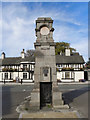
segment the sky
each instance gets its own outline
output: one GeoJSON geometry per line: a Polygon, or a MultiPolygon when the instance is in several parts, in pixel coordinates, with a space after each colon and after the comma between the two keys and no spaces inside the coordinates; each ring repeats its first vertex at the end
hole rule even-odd
{"type": "Polygon", "coordinates": [[[35,31],[36,23],[35,25],[35,20],[39,17],[51,17],[54,21],[53,26],[55,29],[53,37],[55,42],[66,42],[70,43],[70,46],[73,47],[84,57],[85,61],[89,60],[88,59],[88,2],[3,2],[2,5],[2,9],[1,9],[2,16],[0,16],[0,26],[2,25],[2,35],[0,35],[0,39],[2,36],[2,41],[0,41],[3,44],[0,44],[1,50],[1,52],[5,52],[7,57],[16,57],[20,56],[20,53],[24,47],[25,50],[31,49],[34,49],[34,43],[36,40],[35,31]]]}
{"type": "MultiPolygon", "coordinates": [[[[52,2],[52,0],[0,0],[0,1],[7,2],[52,2]]],[[[53,2],[89,2],[90,0],[53,0],[53,2]]]]}

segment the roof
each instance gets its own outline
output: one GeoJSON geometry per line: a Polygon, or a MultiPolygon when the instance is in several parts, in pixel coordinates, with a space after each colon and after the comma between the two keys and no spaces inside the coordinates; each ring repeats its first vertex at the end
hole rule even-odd
{"type": "Polygon", "coordinates": [[[85,62],[82,56],[79,55],[67,56],[56,55],[56,63],[59,64],[57,63],[66,64],[84,64],[85,62]]]}
{"type": "Polygon", "coordinates": [[[2,60],[1,58],[0,61],[0,65],[15,65],[13,64],[18,65],[19,65],[21,61],[22,62],[26,62],[24,61],[33,62],[35,61],[35,58],[30,56],[30,57],[23,58],[19,57],[9,57],[2,60]]]}
{"type": "MultiPolygon", "coordinates": [[[[56,55],[56,63],[59,64],[84,64],[85,63],[83,57],[79,55],[66,56],[56,55]]],[[[21,61],[22,62],[35,62],[35,57],[34,56],[30,56],[28,57],[23,58],[19,57],[9,57],[2,60],[1,58],[0,61],[0,65],[15,65],[13,64],[18,65],[19,65],[21,61]]]]}

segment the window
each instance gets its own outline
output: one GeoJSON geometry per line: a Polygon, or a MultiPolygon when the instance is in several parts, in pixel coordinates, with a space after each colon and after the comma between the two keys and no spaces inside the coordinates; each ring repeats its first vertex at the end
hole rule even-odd
{"type": "Polygon", "coordinates": [[[65,72],[65,78],[70,78],[70,72],[65,72]]]}
{"type": "Polygon", "coordinates": [[[10,75],[10,79],[13,79],[12,74],[11,72],[10,75]]]}
{"type": "Polygon", "coordinates": [[[3,72],[2,74],[2,81],[3,79],[3,72]]]}
{"type": "Polygon", "coordinates": [[[24,63],[23,68],[27,68],[27,65],[25,64],[24,63]]]}
{"type": "Polygon", "coordinates": [[[75,68],[78,68],[78,64],[77,65],[76,63],[75,68]]]}
{"type": "Polygon", "coordinates": [[[8,79],[8,73],[5,73],[5,77],[3,78],[8,79]]]}
{"type": "Polygon", "coordinates": [[[74,68],[74,64],[71,64],[71,67],[74,68]]]}
{"type": "Polygon", "coordinates": [[[23,73],[23,79],[27,79],[27,73],[23,73]]]}
{"type": "Polygon", "coordinates": [[[64,78],[64,72],[62,72],[62,78],[64,78]]]}
{"type": "Polygon", "coordinates": [[[9,68],[9,66],[6,66],[6,68],[9,68]]]}
{"type": "Polygon", "coordinates": [[[60,64],[58,64],[58,67],[60,67],[60,64]]]}
{"type": "Polygon", "coordinates": [[[65,67],[64,63],[62,66],[65,67]]]}
{"type": "Polygon", "coordinates": [[[69,67],[69,64],[66,65],[69,67]]]}
{"type": "Polygon", "coordinates": [[[30,63],[29,65],[29,72],[30,70],[30,63]]]}
{"type": "Polygon", "coordinates": [[[34,71],[34,65],[32,63],[32,71],[34,71]]]}
{"type": "Polygon", "coordinates": [[[31,78],[33,81],[33,73],[31,73],[31,78]]]}
{"type": "Polygon", "coordinates": [[[27,65],[25,63],[23,66],[24,71],[25,70],[27,70],[27,65]]]}
{"type": "Polygon", "coordinates": [[[74,72],[71,72],[71,78],[74,78],[74,72]]]}

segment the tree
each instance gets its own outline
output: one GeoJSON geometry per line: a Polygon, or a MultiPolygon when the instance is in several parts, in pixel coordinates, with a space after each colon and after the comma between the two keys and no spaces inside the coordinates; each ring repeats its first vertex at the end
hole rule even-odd
{"type": "MultiPolygon", "coordinates": [[[[70,48],[70,43],[62,42],[56,42],[55,50],[55,54],[58,55],[60,55],[60,53],[65,53],[65,48],[69,48],[72,54],[73,51],[76,51],[76,49],[75,49],[71,47],[70,48]]],[[[34,55],[38,53],[35,53],[35,50],[34,50],[27,50],[26,52],[26,56],[36,56],[34,55]]]]}
{"type": "Polygon", "coordinates": [[[32,55],[32,57],[36,56],[40,57],[44,55],[39,51],[31,50],[27,50],[26,52],[26,56],[29,57],[31,57],[32,55]]]}
{"type": "Polygon", "coordinates": [[[34,56],[35,52],[35,50],[27,50],[26,52],[26,56],[34,56]]]}
{"type": "Polygon", "coordinates": [[[86,62],[85,67],[87,69],[90,69],[90,57],[88,62],[87,60],[87,64],[86,62]]]}
{"type": "Polygon", "coordinates": [[[69,48],[72,54],[73,51],[77,51],[75,50],[77,49],[70,47],[70,43],[62,42],[56,42],[55,53],[57,56],[59,54],[60,56],[60,53],[65,53],[65,48],[69,48]]]}

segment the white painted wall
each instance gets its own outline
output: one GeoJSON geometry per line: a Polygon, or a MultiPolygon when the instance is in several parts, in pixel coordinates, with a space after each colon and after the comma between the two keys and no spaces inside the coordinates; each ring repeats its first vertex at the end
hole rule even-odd
{"type": "Polygon", "coordinates": [[[57,79],[60,80],[61,80],[61,72],[57,72],[57,79]]]}
{"type": "Polygon", "coordinates": [[[84,71],[75,71],[75,82],[78,82],[80,78],[81,79],[84,79],[84,71]]]}
{"type": "Polygon", "coordinates": [[[14,72],[13,74],[13,78],[15,81],[16,77],[18,77],[18,72],[14,72]]]}
{"type": "Polygon", "coordinates": [[[0,81],[2,81],[2,72],[0,72],[0,81]]]}
{"type": "MultiPolygon", "coordinates": [[[[80,80],[78,79],[84,79],[84,71],[74,71],[74,81],[77,82],[80,80]]],[[[73,80],[62,80],[62,74],[62,72],[57,72],[57,79],[61,80],[63,81],[61,82],[67,82],[65,81],[70,82],[73,80]]],[[[18,77],[18,72],[13,72],[13,80],[17,79],[15,78],[18,77]]],[[[23,79],[23,72],[19,72],[19,75],[20,79],[23,79]]],[[[3,73],[5,73],[3,72],[0,72],[0,81],[2,81],[2,73],[3,73]]],[[[27,76],[29,79],[29,73],[27,71],[27,76]]],[[[8,73],[8,77],[10,77],[10,73],[8,71],[9,75],[8,73]]],[[[3,74],[3,79],[4,78],[4,74],[3,74]]],[[[26,81],[30,81],[28,80],[26,80],[26,81]]],[[[33,78],[34,80],[34,75],[33,78]]],[[[32,81],[31,79],[30,82],[32,81]]],[[[25,81],[25,80],[24,80],[24,81],[25,81]]]]}
{"type": "Polygon", "coordinates": [[[74,80],[67,79],[63,79],[60,81],[65,82],[74,82],[74,80]]]}
{"type": "Polygon", "coordinates": [[[88,79],[90,82],[90,68],[88,71],[88,79]]]}
{"type": "Polygon", "coordinates": [[[1,56],[1,59],[5,59],[5,53],[3,52],[1,56]]]}
{"type": "Polygon", "coordinates": [[[23,72],[19,72],[19,78],[22,79],[23,79],[23,72]]]}
{"type": "Polygon", "coordinates": [[[65,56],[70,56],[70,49],[65,49],[65,56]]]}
{"type": "Polygon", "coordinates": [[[57,79],[61,80],[63,82],[73,82],[71,81],[79,82],[79,79],[84,79],[84,71],[75,71],[74,74],[74,80],[67,79],[63,80],[65,79],[62,79],[62,72],[57,72],[57,79]]]}

